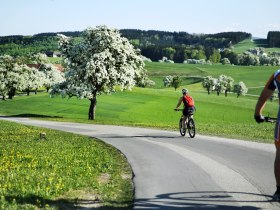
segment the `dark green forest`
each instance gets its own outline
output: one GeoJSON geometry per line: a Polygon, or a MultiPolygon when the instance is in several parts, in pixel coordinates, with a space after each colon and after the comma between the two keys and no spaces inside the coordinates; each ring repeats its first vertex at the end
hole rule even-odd
{"type": "Polygon", "coordinates": [[[280,31],[270,31],[268,34],[267,38],[268,46],[271,47],[280,47],[280,31]]]}
{"type": "MultiPolygon", "coordinates": [[[[233,52],[224,51],[223,49],[229,49],[234,45],[246,39],[251,39],[252,37],[251,33],[241,32],[225,32],[214,34],[190,34],[186,32],[174,32],[151,30],[148,31],[135,29],[120,29],[120,33],[130,41],[135,47],[140,49],[142,55],[154,61],[158,61],[164,57],[177,63],[181,63],[188,59],[203,60],[209,60],[210,62],[217,63],[226,56],[233,63],[236,56],[233,52]]],[[[53,32],[36,34],[32,36],[23,36],[19,35],[9,36],[4,36],[0,37],[0,55],[7,54],[13,56],[25,56],[37,53],[42,53],[58,51],[57,38],[58,33],[63,34],[67,36],[72,37],[78,41],[82,34],[81,30],[71,32],[61,32],[55,33],[53,32]]],[[[268,32],[268,39],[263,41],[269,43],[269,45],[277,46],[280,43],[278,39],[280,39],[279,32],[268,32]]]]}

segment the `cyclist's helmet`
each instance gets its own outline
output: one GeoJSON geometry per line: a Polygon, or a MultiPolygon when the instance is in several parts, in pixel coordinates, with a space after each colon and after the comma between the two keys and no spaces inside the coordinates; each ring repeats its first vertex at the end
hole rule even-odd
{"type": "Polygon", "coordinates": [[[188,90],[184,88],[183,90],[182,88],[182,94],[188,94],[188,90]]]}

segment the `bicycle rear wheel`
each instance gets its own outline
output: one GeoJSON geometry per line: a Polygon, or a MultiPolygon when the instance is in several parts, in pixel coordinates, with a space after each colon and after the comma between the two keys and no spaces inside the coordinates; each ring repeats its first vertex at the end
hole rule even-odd
{"type": "Polygon", "coordinates": [[[193,119],[191,117],[188,121],[187,127],[189,135],[192,139],[193,137],[194,139],[196,131],[195,130],[195,123],[193,119]]]}
{"type": "Polygon", "coordinates": [[[183,124],[184,123],[182,117],[179,122],[179,129],[181,136],[185,136],[186,132],[186,128],[185,130],[183,124]]]}

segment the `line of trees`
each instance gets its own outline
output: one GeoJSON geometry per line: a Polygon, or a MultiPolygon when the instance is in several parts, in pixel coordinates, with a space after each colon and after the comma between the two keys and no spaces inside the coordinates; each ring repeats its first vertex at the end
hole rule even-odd
{"type": "MultiPolygon", "coordinates": [[[[194,46],[202,46],[205,48],[204,53],[208,60],[214,49],[230,47],[231,45],[250,37],[252,35],[244,32],[229,32],[214,34],[189,34],[186,32],[171,32],[151,30],[148,31],[132,29],[120,29],[120,34],[128,39],[133,46],[140,49],[143,55],[154,61],[157,61],[167,54],[166,49],[171,48],[176,51],[174,55],[174,61],[177,62],[183,62],[186,57],[184,53],[186,45],[191,51],[194,46]]],[[[6,36],[0,37],[0,55],[8,54],[14,56],[19,56],[49,51],[58,51],[57,40],[57,33],[49,33],[43,33],[32,36],[22,36],[18,35],[14,36],[6,36]]],[[[61,32],[59,33],[75,39],[78,41],[82,38],[82,32],[76,31],[74,32],[61,32]]],[[[188,58],[194,58],[195,56],[188,55],[188,58]]],[[[195,51],[200,47],[195,47],[194,51],[195,51]]],[[[168,59],[173,59],[167,55],[168,59]]]]}
{"type": "MultiPolygon", "coordinates": [[[[142,55],[153,61],[160,61],[164,60],[169,62],[182,63],[200,63],[205,64],[218,63],[240,65],[271,65],[275,66],[280,65],[280,55],[273,54],[267,55],[264,53],[255,54],[255,52],[264,50],[254,50],[239,54],[236,53],[231,50],[231,46],[245,39],[251,38],[251,34],[243,32],[226,32],[214,34],[189,34],[185,32],[170,32],[151,30],[147,31],[131,29],[124,29],[119,32],[124,37],[126,37],[133,46],[140,49],[142,55]]],[[[0,37],[0,55],[23,56],[30,55],[36,53],[44,53],[50,51],[58,51],[57,40],[57,33],[43,33],[32,36],[8,36],[0,37]]],[[[267,41],[270,47],[275,47],[280,45],[280,32],[271,32],[268,33],[267,41]]],[[[71,37],[78,43],[82,38],[82,32],[76,31],[74,32],[61,32],[61,34],[71,37]]]]}
{"type": "MultiPolygon", "coordinates": [[[[248,89],[245,84],[245,83],[241,81],[237,83],[234,83],[234,79],[231,77],[223,74],[216,78],[215,78],[211,76],[206,76],[202,81],[202,87],[206,89],[208,94],[215,91],[218,96],[222,93],[224,93],[227,98],[228,93],[231,92],[236,93],[238,97],[247,93],[248,89]]],[[[163,83],[165,87],[174,87],[174,88],[176,92],[177,88],[181,86],[182,80],[179,76],[174,76],[168,75],[163,79],[163,83]]]]}
{"type": "Polygon", "coordinates": [[[64,81],[64,77],[62,73],[54,66],[52,64],[42,63],[42,61],[46,59],[40,57],[45,55],[35,55],[28,59],[29,61],[32,60],[32,64],[39,64],[36,62],[40,62],[39,68],[32,67],[32,66],[22,62],[23,60],[15,58],[9,55],[0,56],[0,94],[3,100],[7,98],[12,99],[16,95],[17,91],[26,92],[28,96],[31,90],[35,90],[35,95],[40,87],[44,87],[48,90],[51,86],[59,82],[64,81]]]}
{"type": "Polygon", "coordinates": [[[245,84],[245,83],[241,81],[235,84],[234,83],[234,79],[231,77],[223,74],[216,78],[209,76],[205,77],[202,83],[203,88],[205,88],[209,94],[213,91],[215,91],[216,92],[218,96],[222,93],[224,93],[226,97],[228,93],[229,92],[233,92],[237,94],[237,98],[238,97],[247,93],[248,89],[245,84]]]}

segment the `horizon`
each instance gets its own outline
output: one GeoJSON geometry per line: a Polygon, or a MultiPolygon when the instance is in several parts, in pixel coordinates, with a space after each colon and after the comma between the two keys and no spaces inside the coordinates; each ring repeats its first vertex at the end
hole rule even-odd
{"type": "Polygon", "coordinates": [[[167,0],[134,0],[134,2],[127,0],[105,0],[101,1],[95,0],[84,0],[80,1],[70,0],[27,0],[23,1],[13,0],[6,1],[2,0],[0,11],[0,25],[1,27],[0,36],[31,36],[42,33],[50,33],[76,31],[82,31],[89,27],[95,27],[99,25],[105,25],[111,28],[115,28],[119,30],[124,29],[152,30],[174,32],[185,32],[191,34],[213,34],[225,32],[244,32],[252,34],[252,37],[262,38],[266,38],[269,31],[280,31],[280,15],[278,9],[280,6],[280,1],[276,0],[270,0],[266,1],[260,0],[238,0],[234,1],[214,0],[210,1],[206,0],[175,0],[171,2],[167,0]]]}
{"type": "MultiPolygon", "coordinates": [[[[210,35],[222,33],[239,32],[247,33],[249,32],[241,31],[223,31],[215,33],[189,33],[186,31],[175,31],[157,30],[153,29],[147,30],[138,29],[134,28],[126,28],[122,29],[116,29],[120,31],[123,30],[132,30],[149,31],[154,31],[165,32],[169,32],[174,33],[183,32],[187,33],[191,35],[210,35]]],[[[1,36],[0,34],[0,37],[19,36],[33,36],[42,34],[46,34],[57,33],[57,34],[61,33],[65,33],[70,32],[68,33],[75,32],[83,32],[83,30],[79,31],[75,30],[69,31],[60,31],[52,32],[54,31],[46,32],[42,32],[34,34],[25,35],[21,34],[16,34],[1,36]]],[[[257,38],[259,37],[253,37],[252,33],[252,38],[257,38]]],[[[265,39],[267,38],[258,38],[260,39],[265,39]]]]}

